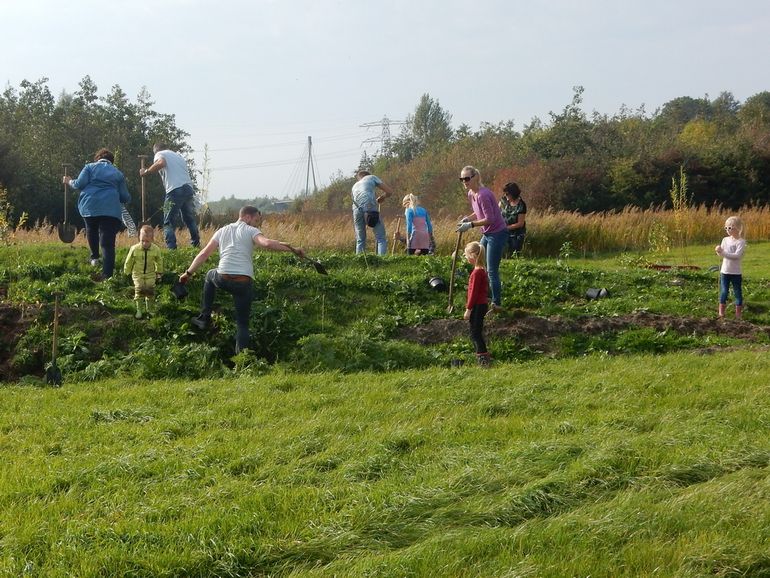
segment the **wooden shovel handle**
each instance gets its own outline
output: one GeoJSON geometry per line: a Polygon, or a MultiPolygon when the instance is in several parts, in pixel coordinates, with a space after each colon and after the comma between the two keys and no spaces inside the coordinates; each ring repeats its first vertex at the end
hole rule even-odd
{"type": "Polygon", "coordinates": [[[459,231],[454,253],[453,255],[448,294],[448,303],[447,312],[451,314],[454,308],[453,301],[453,294],[455,275],[458,257],[459,257],[459,249],[461,244],[463,232],[459,231]]]}

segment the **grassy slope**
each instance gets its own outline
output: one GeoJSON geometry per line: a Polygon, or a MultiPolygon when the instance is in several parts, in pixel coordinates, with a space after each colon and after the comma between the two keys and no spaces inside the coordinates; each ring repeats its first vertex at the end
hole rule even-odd
{"type": "MultiPolygon", "coordinates": [[[[448,279],[451,258],[363,257],[341,254],[321,255],[331,274],[323,277],[305,264],[287,256],[261,253],[257,256],[256,299],[252,312],[253,345],[258,357],[286,362],[294,369],[316,368],[355,371],[361,369],[418,367],[448,365],[451,357],[473,358],[471,344],[464,334],[450,345],[430,348],[392,342],[396,329],[446,317],[446,294],[431,291],[426,281],[435,274],[448,279]],[[355,352],[365,343],[363,358],[355,352]]],[[[53,290],[62,291],[65,314],[60,333],[60,364],[68,380],[81,371],[94,379],[118,375],[156,377],[225,375],[221,369],[232,354],[233,338],[232,303],[225,295],[219,302],[223,312],[214,316],[219,332],[204,338],[189,325],[189,317],[196,313],[202,285],[200,276],[190,284],[191,296],[182,304],[170,297],[169,286],[173,272],[159,288],[159,315],[148,321],[134,320],[131,281],[121,274],[104,284],[90,282],[86,248],[55,245],[0,247],[0,283],[9,278],[8,298],[13,302],[44,303],[39,315],[31,315],[27,334],[8,355],[16,379],[27,374],[40,376],[49,357],[53,290]],[[126,350],[133,351],[133,359],[124,363],[126,350]]],[[[505,261],[501,269],[508,320],[522,315],[611,317],[645,310],[660,314],[713,319],[717,298],[717,275],[705,269],[718,261],[711,247],[691,247],[686,257],[671,253],[663,261],[701,265],[701,271],[656,271],[640,267],[634,256],[616,256],[586,260],[572,258],[505,261]],[[613,299],[585,301],[587,287],[608,287],[613,299]]],[[[663,351],[684,347],[724,345],[729,342],[705,336],[670,344],[672,336],[648,332],[637,335],[572,336],[564,343],[562,354],[573,355],[586,351],[663,351]]],[[[746,321],[770,326],[770,262],[763,258],[766,244],[752,243],[745,259],[746,321]]],[[[537,354],[523,349],[521,342],[496,338],[489,343],[494,356],[501,360],[526,359],[537,354]]],[[[195,252],[188,249],[166,254],[168,271],[184,270],[195,252]]],[[[459,316],[467,274],[462,267],[455,300],[459,316]]]]}
{"type": "Polygon", "coordinates": [[[112,381],[55,390],[8,386],[0,391],[0,574],[30,575],[253,576],[267,575],[358,576],[629,576],[770,575],[770,440],[769,360],[765,351],[745,350],[712,356],[683,353],[660,356],[598,357],[498,366],[484,373],[472,368],[403,373],[294,375],[277,373],[255,380],[142,382],[112,381]]]}

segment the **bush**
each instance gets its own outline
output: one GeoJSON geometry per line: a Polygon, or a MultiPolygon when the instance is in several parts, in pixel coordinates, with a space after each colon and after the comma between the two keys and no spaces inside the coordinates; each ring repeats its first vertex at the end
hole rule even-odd
{"type": "Polygon", "coordinates": [[[301,372],[330,371],[354,372],[359,371],[385,371],[425,367],[434,363],[434,357],[426,349],[414,344],[397,341],[383,341],[374,339],[358,333],[353,333],[343,336],[333,336],[314,334],[300,339],[290,361],[296,370],[301,372]]]}
{"type": "Polygon", "coordinates": [[[109,376],[120,375],[143,379],[175,379],[179,378],[194,379],[217,377],[224,374],[224,368],[219,358],[219,350],[206,344],[194,344],[180,345],[172,343],[165,344],[154,341],[146,341],[127,356],[120,354],[102,359],[90,364],[81,372],[72,375],[73,380],[95,381],[109,376]]]}

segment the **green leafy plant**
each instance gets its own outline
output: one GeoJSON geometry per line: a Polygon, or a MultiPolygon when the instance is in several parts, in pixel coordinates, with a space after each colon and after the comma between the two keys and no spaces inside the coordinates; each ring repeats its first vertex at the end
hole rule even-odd
{"type": "Polygon", "coordinates": [[[659,256],[671,252],[671,241],[666,226],[656,219],[650,227],[648,238],[649,246],[651,253],[655,256],[659,256]]]}
{"type": "MultiPolygon", "coordinates": [[[[687,176],[683,165],[680,165],[678,177],[676,176],[672,177],[672,183],[669,195],[671,200],[674,217],[674,228],[679,241],[679,245],[684,251],[688,244],[689,232],[687,226],[687,216],[692,203],[692,194],[689,190],[687,176]]],[[[687,262],[686,250],[685,252],[685,262],[687,262]]]]}

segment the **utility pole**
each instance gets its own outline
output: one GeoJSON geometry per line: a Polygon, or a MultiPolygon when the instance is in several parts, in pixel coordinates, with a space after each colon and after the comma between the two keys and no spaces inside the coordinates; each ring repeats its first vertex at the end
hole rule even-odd
{"type": "Polygon", "coordinates": [[[314,184],[314,193],[317,192],[317,185],[316,180],[315,169],[313,161],[312,148],[312,137],[308,135],[308,159],[306,180],[305,195],[303,196],[309,196],[309,180],[312,169],[313,182],[314,184]]]}

